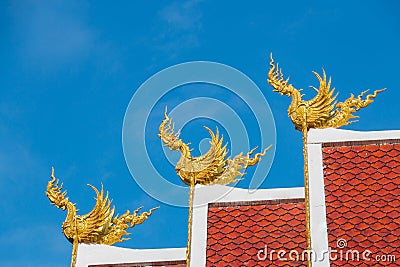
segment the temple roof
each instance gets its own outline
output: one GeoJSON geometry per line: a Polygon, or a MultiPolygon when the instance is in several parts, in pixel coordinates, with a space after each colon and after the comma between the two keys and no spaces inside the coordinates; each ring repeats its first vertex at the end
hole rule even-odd
{"type": "MultiPolygon", "coordinates": [[[[360,132],[332,129],[310,130],[308,138],[308,159],[310,186],[310,200],[311,238],[312,250],[316,258],[312,267],[329,266],[392,266],[400,260],[400,151],[400,131],[360,132]],[[368,259],[362,258],[364,252],[368,252],[368,259]],[[332,252],[329,259],[328,251],[332,252]]],[[[211,186],[196,186],[194,201],[191,266],[305,266],[303,254],[306,246],[304,199],[304,187],[250,190],[218,185],[211,186]],[[279,250],[284,252],[278,259],[279,250]]],[[[78,255],[82,267],[91,262],[93,266],[133,266],[184,266],[185,249],[137,250],[120,249],[119,253],[103,250],[85,245],[78,255]]]]}

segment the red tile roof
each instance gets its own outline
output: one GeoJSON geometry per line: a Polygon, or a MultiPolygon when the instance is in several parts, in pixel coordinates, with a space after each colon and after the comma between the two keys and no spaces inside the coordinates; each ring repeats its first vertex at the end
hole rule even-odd
{"type": "Polygon", "coordinates": [[[286,261],[278,259],[277,251],[283,250],[288,253],[282,256],[288,258],[289,251],[296,250],[301,255],[302,251],[306,249],[304,199],[284,200],[230,203],[218,203],[210,204],[208,209],[206,266],[271,266],[271,262],[275,266],[304,266],[305,262],[300,260],[296,261],[286,261]],[[260,250],[264,250],[267,245],[267,258],[263,260],[264,253],[260,254],[261,261],[257,255],[260,250]],[[275,253],[271,251],[275,249],[275,253]]]}
{"type": "Polygon", "coordinates": [[[360,254],[360,261],[345,256],[336,255],[337,259],[331,261],[331,266],[400,266],[400,144],[387,144],[379,145],[368,144],[364,145],[356,145],[332,146],[323,148],[324,179],[327,210],[328,239],[329,247],[345,253],[351,250],[357,250],[360,254]],[[395,254],[397,262],[389,261],[377,261],[376,256],[380,257],[395,254]],[[370,250],[369,261],[362,259],[362,252],[370,250]]]}

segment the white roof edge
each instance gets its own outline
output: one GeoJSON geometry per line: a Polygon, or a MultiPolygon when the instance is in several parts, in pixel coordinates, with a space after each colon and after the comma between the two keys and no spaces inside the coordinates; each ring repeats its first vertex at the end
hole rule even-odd
{"type": "Polygon", "coordinates": [[[204,205],[210,203],[230,202],[257,201],[270,200],[285,199],[289,199],[304,198],[304,187],[283,188],[261,189],[250,189],[237,188],[221,185],[214,185],[210,186],[196,186],[195,199],[195,206],[204,205]]]}
{"type": "Polygon", "coordinates": [[[400,139],[400,130],[395,130],[373,131],[357,131],[340,129],[332,128],[328,128],[324,129],[310,129],[308,136],[308,144],[315,144],[340,142],[359,141],[389,140],[394,139],[400,139]]]}
{"type": "Polygon", "coordinates": [[[117,247],[113,246],[93,244],[79,244],[78,251],[77,262],[76,267],[87,267],[88,265],[103,264],[133,263],[150,262],[174,261],[185,260],[185,256],[186,248],[173,248],[151,249],[134,249],[117,247]]]}

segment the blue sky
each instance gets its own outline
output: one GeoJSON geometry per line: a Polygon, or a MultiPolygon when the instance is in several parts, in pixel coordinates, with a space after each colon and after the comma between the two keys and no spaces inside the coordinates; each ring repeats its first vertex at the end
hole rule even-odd
{"type": "MultiPolygon", "coordinates": [[[[247,75],[261,90],[268,102],[275,121],[277,137],[275,158],[263,188],[301,186],[303,182],[302,172],[301,135],[295,131],[287,115],[289,99],[272,92],[266,81],[269,52],[273,53],[295,86],[302,88],[318,84],[311,71],[325,69],[339,93],[339,100],[344,100],[352,93],[358,93],[366,89],[388,88],[372,105],[359,112],[360,121],[345,128],[356,130],[400,129],[398,68],[400,40],[399,2],[395,1],[254,1],[250,3],[226,1],[125,1],[114,4],[103,1],[1,1],[0,6],[0,69],[0,185],[2,225],[0,236],[0,266],[68,266],[72,248],[61,232],[61,224],[67,214],[51,206],[44,193],[52,165],[56,170],[56,174],[63,182],[71,201],[76,202],[81,214],[88,212],[94,204],[93,193],[86,183],[98,186],[102,181],[119,213],[142,206],[146,209],[162,206],[147,222],[132,229],[131,240],[119,246],[135,248],[183,247],[186,243],[187,209],[163,204],[143,192],[133,179],[126,165],[122,145],[122,130],[125,112],[134,93],[148,78],[165,68],[188,61],[212,61],[229,65],[247,75]]],[[[162,110],[165,103],[172,107],[193,97],[208,96],[234,106],[243,120],[251,119],[231,95],[210,86],[189,87],[169,92],[157,105],[154,112],[162,110]]],[[[156,115],[149,121],[147,150],[153,151],[155,164],[167,173],[168,179],[174,183],[181,184],[173,171],[173,166],[162,162],[160,143],[151,130],[156,128],[162,115],[156,115]]],[[[219,126],[229,141],[229,125],[221,125],[209,119],[199,119],[185,125],[182,137],[196,148],[206,133],[200,130],[201,125],[219,126]]],[[[250,132],[249,143],[258,145],[250,132]]],[[[310,99],[314,94],[313,90],[305,89],[310,99]]],[[[244,187],[248,185],[245,181],[238,186],[244,187]]]]}

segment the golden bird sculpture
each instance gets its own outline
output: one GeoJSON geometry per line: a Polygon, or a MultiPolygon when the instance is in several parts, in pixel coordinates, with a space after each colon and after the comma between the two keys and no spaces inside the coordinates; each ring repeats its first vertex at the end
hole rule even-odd
{"type": "Polygon", "coordinates": [[[180,130],[175,134],[172,119],[167,116],[167,111],[164,112],[164,118],[159,127],[159,137],[166,146],[171,150],[176,150],[181,152],[181,156],[175,167],[176,172],[182,181],[190,187],[189,196],[188,236],[186,256],[186,267],[190,264],[191,243],[193,204],[194,190],[195,184],[205,185],[220,184],[225,185],[239,181],[248,167],[254,165],[260,161],[261,157],[265,155],[270,146],[264,149],[263,153],[257,153],[252,157],[256,147],[246,154],[241,153],[235,156],[231,160],[227,155],[226,145],[223,144],[223,136],[220,137],[217,127],[215,135],[208,127],[203,126],[209,133],[211,138],[209,150],[205,154],[195,158],[191,154],[192,149],[179,138],[180,130]]]}
{"type": "Polygon", "coordinates": [[[46,194],[52,204],[57,207],[68,212],[65,220],[62,225],[62,230],[65,236],[73,244],[71,262],[70,266],[74,267],[76,263],[77,252],[79,243],[92,244],[101,244],[112,245],[118,242],[122,242],[129,239],[122,236],[130,235],[126,230],[144,222],[152,213],[157,207],[151,209],[147,212],[138,213],[142,206],[131,213],[128,209],[122,216],[114,216],[115,207],[111,208],[111,201],[108,197],[108,192],[104,195],[103,185],[100,193],[94,186],[87,184],[95,191],[96,197],[96,203],[91,212],[85,215],[77,215],[76,203],[71,203],[66,195],[66,191],[62,192],[62,184],[59,186],[59,180],[54,177],[54,168],[52,168],[51,180],[47,184],[46,194]]]}
{"type": "Polygon", "coordinates": [[[302,100],[303,95],[300,90],[296,89],[293,85],[289,83],[289,78],[284,79],[282,71],[277,64],[275,65],[274,60],[271,53],[270,69],[268,73],[268,83],[274,88],[273,91],[292,98],[291,104],[288,109],[288,114],[294,125],[297,130],[302,131],[305,129],[318,128],[328,128],[330,127],[337,128],[348,125],[354,122],[350,120],[359,117],[352,114],[360,109],[365,107],[372,103],[377,94],[386,89],[375,90],[373,94],[367,95],[365,99],[361,99],[369,90],[364,91],[356,97],[352,94],[349,98],[342,102],[337,103],[336,99],[338,94],[334,95],[334,89],[331,89],[331,79],[327,80],[326,74],[324,70],[322,72],[322,78],[317,72],[312,72],[317,78],[319,82],[319,88],[311,86],[318,94],[310,100],[302,100]]]}
{"type": "MultiPolygon", "coordinates": [[[[309,187],[308,166],[307,141],[307,134],[309,129],[314,128],[337,128],[348,125],[355,122],[354,118],[359,118],[353,114],[360,109],[365,107],[372,103],[375,97],[386,89],[375,90],[373,94],[369,94],[363,100],[362,98],[369,90],[364,91],[356,97],[353,94],[343,102],[336,102],[337,94],[333,93],[335,89],[331,89],[331,78],[327,79],[325,71],[322,69],[322,78],[317,72],[313,72],[319,82],[319,88],[311,86],[317,93],[315,97],[309,100],[303,100],[302,98],[304,95],[289,82],[289,78],[285,79],[281,69],[275,63],[271,52],[270,59],[270,67],[267,81],[273,87],[273,91],[292,98],[291,103],[288,109],[288,115],[297,130],[301,131],[303,136],[304,177],[305,181],[305,193],[307,249],[311,252],[310,219],[309,187]]],[[[308,259],[308,266],[312,265],[311,260],[308,259]]]]}

